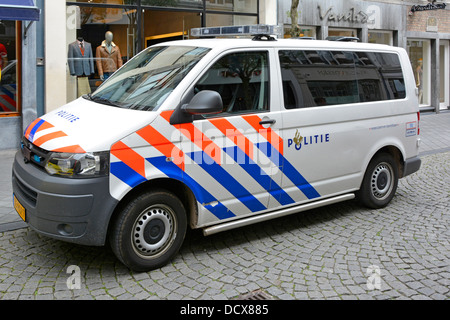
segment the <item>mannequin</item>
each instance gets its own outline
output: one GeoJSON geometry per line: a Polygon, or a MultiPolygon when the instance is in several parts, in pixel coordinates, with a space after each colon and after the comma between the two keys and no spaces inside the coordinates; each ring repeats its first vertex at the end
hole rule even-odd
{"type": "Polygon", "coordinates": [[[110,30],[105,33],[105,39],[100,46],[98,46],[96,50],[97,66],[98,72],[101,80],[104,81],[113,73],[119,68],[123,65],[120,49],[113,41],[113,34],[110,30]]]}
{"type": "Polygon", "coordinates": [[[418,95],[419,103],[419,104],[422,103],[423,91],[423,60],[421,59],[418,60],[418,65],[416,69],[416,85],[419,91],[419,97],[418,95]]]}
{"type": "Polygon", "coordinates": [[[89,93],[91,92],[88,77],[95,72],[94,68],[93,53],[91,44],[83,39],[80,35],[73,43],[69,44],[68,55],[68,62],[70,74],[77,77],[78,92],[78,96],[89,93]]]}
{"type": "Polygon", "coordinates": [[[0,81],[1,79],[1,70],[5,68],[8,63],[7,54],[7,53],[6,49],[4,45],[0,43],[0,81]]]}

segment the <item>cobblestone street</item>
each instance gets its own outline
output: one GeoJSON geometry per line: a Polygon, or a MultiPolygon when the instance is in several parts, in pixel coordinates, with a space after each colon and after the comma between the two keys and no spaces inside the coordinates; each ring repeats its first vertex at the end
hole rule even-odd
{"type": "Polygon", "coordinates": [[[42,317],[108,317],[108,312],[114,315],[164,317],[168,320],[238,319],[248,316],[263,320],[299,319],[308,316],[391,316],[401,319],[419,315],[420,302],[450,303],[450,0],[0,0],[0,307],[3,315],[42,317]],[[379,308],[383,303],[398,304],[398,310],[379,308]],[[60,304],[58,308],[38,310],[44,304],[60,304]],[[84,304],[95,304],[97,308],[80,307],[84,304]]]}
{"type": "Polygon", "coordinates": [[[354,202],[347,202],[207,237],[196,231],[189,232],[182,250],[172,264],[148,273],[132,273],[118,262],[108,247],[103,248],[78,246],[42,237],[27,228],[0,233],[0,299],[196,299],[234,299],[254,290],[261,290],[276,299],[448,299],[450,295],[450,235],[449,231],[450,177],[450,152],[422,156],[422,167],[420,171],[400,181],[396,197],[387,208],[380,210],[364,209],[354,202]],[[67,269],[73,265],[78,266],[80,275],[79,289],[69,289],[67,282],[70,276],[67,269]]]}

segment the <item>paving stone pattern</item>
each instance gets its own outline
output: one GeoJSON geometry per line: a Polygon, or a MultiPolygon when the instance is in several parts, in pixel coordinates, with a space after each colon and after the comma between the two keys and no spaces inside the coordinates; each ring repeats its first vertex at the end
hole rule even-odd
{"type": "Polygon", "coordinates": [[[450,236],[448,228],[450,221],[450,152],[424,156],[422,170],[400,181],[397,195],[387,208],[380,210],[364,209],[352,201],[310,211],[207,237],[196,231],[190,231],[180,253],[172,263],[160,269],[146,273],[133,273],[118,262],[108,248],[78,246],[46,238],[26,228],[0,233],[0,299],[197,299],[234,299],[245,293],[260,289],[276,299],[286,300],[293,299],[448,299],[450,295],[450,236]],[[80,272],[80,289],[69,289],[67,282],[71,274],[66,272],[70,265],[76,265],[80,272]]]}
{"type": "Polygon", "coordinates": [[[46,238],[25,227],[12,207],[11,168],[14,150],[0,151],[0,300],[57,300],[76,299],[117,300],[136,299],[177,300],[181,299],[204,300],[227,300],[245,297],[247,293],[256,291],[280,300],[327,299],[351,300],[422,299],[446,300],[450,298],[450,112],[439,114],[424,114],[420,122],[422,167],[419,172],[400,180],[397,195],[386,209],[368,210],[351,201],[314,210],[206,237],[199,231],[189,231],[180,253],[172,263],[160,269],[145,273],[133,273],[117,261],[109,247],[84,247],[46,238]],[[77,269],[73,275],[70,270],[74,265],[77,269]]]}

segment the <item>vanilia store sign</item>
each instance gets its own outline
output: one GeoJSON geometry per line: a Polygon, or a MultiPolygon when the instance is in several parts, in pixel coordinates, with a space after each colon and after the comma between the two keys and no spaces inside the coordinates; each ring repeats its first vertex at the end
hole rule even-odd
{"type": "Polygon", "coordinates": [[[358,23],[372,25],[376,25],[376,17],[379,10],[378,6],[373,6],[368,9],[372,11],[365,12],[354,7],[352,7],[346,12],[342,12],[336,11],[333,5],[327,8],[323,8],[319,4],[317,7],[320,20],[324,21],[325,20],[329,22],[345,22],[358,23]]]}
{"type": "MultiPolygon", "coordinates": [[[[299,7],[299,19],[298,23],[301,25],[325,25],[333,27],[340,27],[361,28],[365,27],[369,29],[396,29],[401,22],[402,12],[402,6],[400,5],[350,0],[344,0],[340,1],[332,0],[301,0],[299,7]]],[[[281,0],[279,3],[279,21],[285,24],[291,24],[290,14],[290,8],[291,0],[281,0]]]]}

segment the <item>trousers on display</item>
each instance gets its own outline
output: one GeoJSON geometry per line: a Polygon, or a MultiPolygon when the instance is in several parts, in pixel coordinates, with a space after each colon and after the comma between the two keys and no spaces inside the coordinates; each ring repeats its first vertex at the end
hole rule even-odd
{"type": "Polygon", "coordinates": [[[91,93],[90,84],[89,86],[89,81],[88,77],[78,77],[77,80],[77,93],[78,97],[79,97],[85,94],[91,93]]]}

